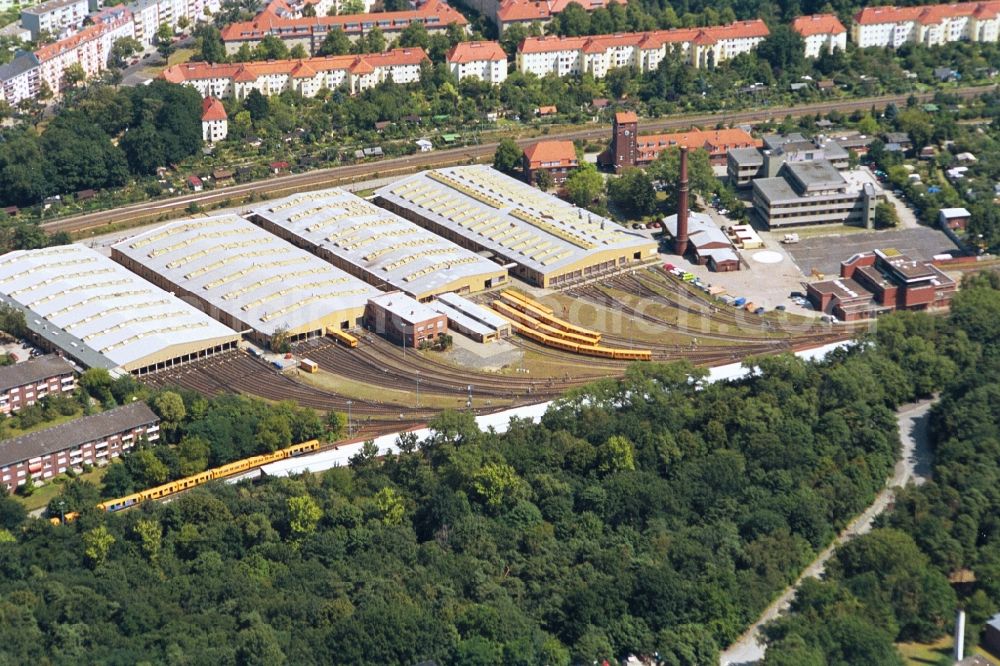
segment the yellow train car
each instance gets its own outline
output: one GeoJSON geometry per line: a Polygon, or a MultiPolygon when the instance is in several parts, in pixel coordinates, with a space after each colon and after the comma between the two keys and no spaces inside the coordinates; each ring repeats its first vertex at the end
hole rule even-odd
{"type": "Polygon", "coordinates": [[[227,477],[291,457],[317,450],[320,446],[318,440],[310,440],[271,453],[247,458],[201,472],[201,473],[180,479],[152,488],[125,496],[103,502],[97,505],[100,509],[111,512],[127,509],[144,501],[160,499],[206,483],[213,480],[227,477]]]}
{"type": "Polygon", "coordinates": [[[554,316],[552,309],[542,305],[538,302],[505,290],[501,294],[501,299],[510,306],[551,327],[578,336],[594,339],[596,344],[601,338],[601,333],[580,327],[554,316]]]}
{"type": "Polygon", "coordinates": [[[345,331],[333,328],[327,328],[327,334],[338,342],[349,348],[357,348],[358,344],[358,340],[356,337],[345,331]]]}
{"type": "Polygon", "coordinates": [[[554,313],[553,309],[523,294],[507,289],[500,291],[500,296],[504,298],[516,300],[531,306],[538,310],[543,312],[548,315],[553,315],[554,313]]]}
{"type": "Polygon", "coordinates": [[[593,345],[599,343],[599,337],[581,335],[557,329],[516,309],[501,301],[494,301],[493,305],[494,309],[511,319],[551,337],[562,339],[580,344],[593,345]]]}

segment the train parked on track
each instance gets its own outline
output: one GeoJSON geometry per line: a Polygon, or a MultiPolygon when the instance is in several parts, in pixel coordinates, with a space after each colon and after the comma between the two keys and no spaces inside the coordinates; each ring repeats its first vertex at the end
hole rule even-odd
{"type": "Polygon", "coordinates": [[[601,337],[600,333],[574,325],[555,316],[552,309],[522,294],[509,290],[504,290],[500,292],[501,299],[506,305],[523,313],[529,317],[539,321],[550,327],[574,336],[591,339],[590,344],[599,344],[601,337]]]}
{"type": "Polygon", "coordinates": [[[358,339],[349,333],[335,328],[327,328],[327,334],[338,342],[349,348],[357,348],[358,344],[358,339]]]}
{"type": "MultiPolygon", "coordinates": [[[[210,481],[227,477],[258,468],[264,465],[318,450],[320,446],[319,440],[311,440],[267,454],[254,456],[204,471],[198,474],[186,477],[149,489],[100,503],[96,507],[109,512],[114,512],[130,508],[148,500],[158,500],[204,484],[210,481]]],[[[65,522],[73,522],[79,515],[76,511],[64,515],[65,522]]],[[[49,520],[54,525],[60,524],[60,519],[54,517],[49,520]]]]}

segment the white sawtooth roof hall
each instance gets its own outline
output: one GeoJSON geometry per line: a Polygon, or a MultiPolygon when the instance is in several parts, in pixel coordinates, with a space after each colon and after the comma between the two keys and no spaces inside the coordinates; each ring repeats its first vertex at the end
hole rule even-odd
{"type": "Polygon", "coordinates": [[[112,247],[112,257],[141,275],[198,301],[203,309],[234,328],[253,331],[257,340],[267,340],[280,329],[292,337],[323,334],[327,327],[348,327],[356,325],[369,298],[379,294],[378,290],[309,253],[269,233],[237,215],[228,215],[178,221],[118,243],[112,247]]]}
{"type": "Polygon", "coordinates": [[[267,203],[254,209],[248,219],[295,244],[309,249],[337,266],[378,286],[388,285],[421,300],[449,290],[477,292],[506,282],[506,269],[483,257],[342,189],[335,188],[299,194],[267,203]]]}
{"type": "Polygon", "coordinates": [[[8,304],[22,310],[30,331],[85,366],[138,371],[176,359],[235,346],[239,338],[237,333],[167,292],[146,281],[91,248],[75,244],[35,250],[14,251],[0,257],[0,298],[8,304]]]}
{"type": "Polygon", "coordinates": [[[487,251],[517,265],[521,276],[537,281],[541,275],[546,285],[570,278],[583,277],[634,261],[647,260],[656,256],[656,243],[605,218],[580,208],[484,165],[470,165],[425,171],[376,190],[376,202],[440,233],[461,239],[467,246],[487,251]]]}

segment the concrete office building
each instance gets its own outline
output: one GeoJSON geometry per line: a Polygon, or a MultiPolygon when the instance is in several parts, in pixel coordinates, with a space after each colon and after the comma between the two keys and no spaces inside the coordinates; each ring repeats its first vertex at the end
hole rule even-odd
{"type": "Polygon", "coordinates": [[[225,215],[201,219],[178,221],[113,245],[111,257],[137,274],[196,303],[205,312],[234,329],[247,332],[258,343],[267,344],[279,332],[292,341],[325,335],[327,328],[347,329],[359,324],[368,298],[380,293],[375,288],[235,215],[225,215]]]}
{"type": "Polygon", "coordinates": [[[486,166],[472,165],[426,171],[409,177],[376,191],[376,203],[468,249],[491,256],[499,263],[512,266],[513,274],[537,286],[557,287],[652,260],[657,256],[657,243],[637,233],[632,233],[612,221],[579,208],[486,166]]]}
{"type": "Polygon", "coordinates": [[[425,229],[420,226],[341,189],[336,188],[295,195],[259,206],[248,216],[253,223],[293,244],[309,251],[344,271],[376,287],[397,289],[421,301],[446,292],[472,293],[507,284],[507,271],[501,266],[425,229]]]}
{"type": "Polygon", "coordinates": [[[729,151],[726,156],[727,176],[730,182],[737,188],[747,188],[755,178],[772,178],[777,176],[783,164],[801,162],[828,161],[837,169],[848,169],[850,160],[849,153],[835,141],[823,135],[808,139],[798,132],[786,135],[764,136],[762,148],[737,148],[729,151]]]}
{"type": "Polygon", "coordinates": [[[45,349],[58,351],[83,366],[143,374],[237,347],[239,335],[173,295],[138,277],[102,254],[82,245],[67,245],[35,250],[11,252],[0,257],[0,301],[23,311],[31,340],[45,349]]]}
{"type": "Polygon", "coordinates": [[[870,173],[862,169],[841,173],[828,161],[786,163],[782,166],[777,177],[753,180],[753,207],[760,220],[771,229],[822,224],[859,224],[866,227],[872,227],[876,205],[885,200],[884,192],[870,173]]]}

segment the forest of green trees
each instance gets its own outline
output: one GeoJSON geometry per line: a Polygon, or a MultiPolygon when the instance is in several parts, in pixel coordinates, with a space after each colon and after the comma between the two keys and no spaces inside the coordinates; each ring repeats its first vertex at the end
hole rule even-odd
{"type": "MultiPolygon", "coordinates": [[[[996,410],[1000,400],[1000,274],[994,273],[970,279],[956,299],[950,323],[941,320],[925,329],[928,339],[939,344],[943,335],[961,340],[949,355],[956,370],[928,419],[934,458],[930,481],[920,486],[911,486],[897,494],[893,510],[879,519],[877,529],[839,549],[825,581],[807,581],[793,604],[793,614],[768,626],[767,666],[815,666],[858,663],[903,664],[892,645],[894,641],[930,641],[950,632],[957,607],[965,608],[969,618],[968,645],[977,644],[981,625],[1000,609],[1000,415],[996,410]],[[948,577],[961,570],[972,572],[975,581],[951,588],[948,577]]],[[[953,663],[944,657],[941,664],[953,663]]]]}
{"type": "MultiPolygon", "coordinates": [[[[539,424],[515,423],[505,435],[479,431],[468,413],[445,413],[427,440],[402,439],[400,454],[380,460],[368,446],[349,465],[314,476],[210,487],[118,516],[85,509],[79,521],[62,527],[27,518],[13,499],[0,499],[0,648],[12,664],[42,660],[110,663],[411,664],[428,659],[451,664],[565,664],[657,652],[664,664],[715,664],[719,653],[884,484],[899,449],[894,407],[945,389],[934,432],[939,451],[935,483],[910,492],[884,527],[840,552],[830,582],[807,585],[794,615],[772,630],[772,664],[894,663],[893,638],[932,638],[947,629],[956,599],[943,576],[954,566],[969,566],[984,582],[966,601],[977,620],[994,609],[997,554],[996,442],[1000,285],[984,280],[958,296],[951,319],[912,314],[887,316],[864,342],[815,364],[787,356],[759,359],[755,375],[736,382],[705,384],[703,372],[684,364],[634,366],[623,379],[601,381],[561,398],[539,424]]],[[[191,461],[184,440],[204,439],[207,459],[237,453],[235,441],[253,441],[255,432],[287,432],[268,413],[242,424],[239,397],[212,401],[188,396],[158,405],[180,460],[191,461]]]]}

